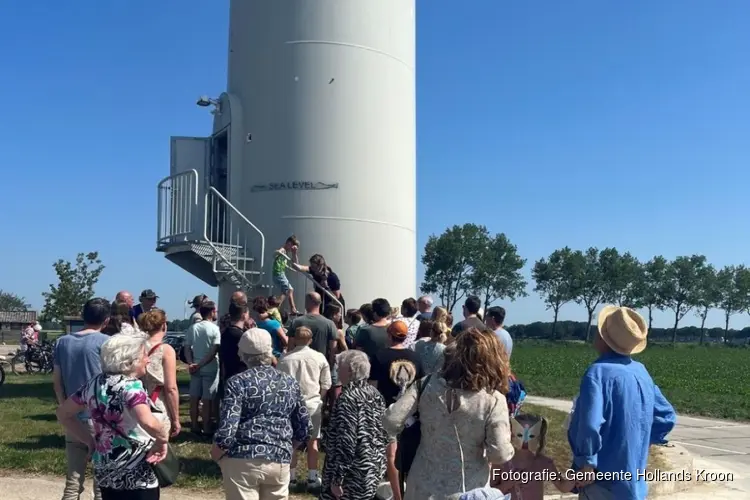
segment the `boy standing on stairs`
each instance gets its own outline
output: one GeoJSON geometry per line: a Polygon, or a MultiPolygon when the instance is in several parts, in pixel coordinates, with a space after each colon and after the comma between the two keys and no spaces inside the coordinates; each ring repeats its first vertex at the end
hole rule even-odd
{"type": "Polygon", "coordinates": [[[292,315],[298,315],[293,295],[294,291],[286,275],[286,271],[289,266],[290,259],[293,267],[298,265],[298,259],[297,254],[300,243],[296,236],[292,235],[287,238],[284,245],[280,248],[276,250],[273,265],[273,271],[272,275],[274,284],[280,287],[282,293],[279,308],[283,303],[285,298],[289,298],[290,311],[292,315]]]}

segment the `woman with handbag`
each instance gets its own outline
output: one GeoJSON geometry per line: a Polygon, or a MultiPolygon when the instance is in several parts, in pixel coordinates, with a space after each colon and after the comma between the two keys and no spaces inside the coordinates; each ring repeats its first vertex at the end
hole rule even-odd
{"type": "Polygon", "coordinates": [[[514,453],[511,437],[508,408],[504,394],[508,392],[509,363],[504,349],[495,335],[490,335],[475,328],[470,328],[462,333],[444,352],[444,364],[440,371],[412,385],[384,414],[384,426],[389,435],[396,436],[418,411],[420,434],[413,463],[406,479],[405,500],[422,500],[428,498],[435,500],[454,498],[473,489],[486,487],[491,479],[491,467],[498,468],[511,459],[514,453]]]}
{"type": "Polygon", "coordinates": [[[162,309],[153,308],[140,316],[141,329],[149,336],[149,361],[143,381],[146,390],[154,406],[160,412],[156,415],[163,423],[172,438],[177,436],[181,430],[179,407],[179,392],[177,383],[176,360],[177,356],[173,348],[164,342],[167,329],[167,317],[162,309]]]}
{"type": "Polygon", "coordinates": [[[57,417],[69,433],[88,445],[93,463],[95,476],[102,493],[102,500],[159,500],[160,482],[155,468],[168,457],[168,434],[161,421],[152,414],[152,405],[140,379],[145,375],[148,362],[147,338],[143,336],[115,335],[101,346],[102,374],[96,376],[63,403],[57,410],[57,417]],[[88,409],[94,428],[94,437],[78,419],[77,414],[88,409]]]}

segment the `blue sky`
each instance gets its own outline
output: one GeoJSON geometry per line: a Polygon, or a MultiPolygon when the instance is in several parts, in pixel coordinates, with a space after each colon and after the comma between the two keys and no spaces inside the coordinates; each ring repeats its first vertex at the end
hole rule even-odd
{"type": "MultiPolygon", "coordinates": [[[[717,266],[749,262],[750,240],[747,230],[750,145],[750,29],[750,2],[739,0],[534,1],[418,1],[418,246],[450,224],[476,222],[507,234],[530,263],[564,245],[577,248],[614,246],[643,258],[703,253],[717,266]]],[[[182,316],[184,298],[209,289],[155,252],[155,193],[158,180],[169,173],[169,135],[206,135],[210,130],[210,117],[193,103],[199,94],[218,95],[225,87],[228,1],[123,1],[0,2],[0,46],[5,47],[0,75],[0,166],[3,180],[4,250],[0,265],[0,288],[23,295],[38,309],[42,304],[41,293],[55,277],[51,264],[58,258],[73,259],[77,252],[98,250],[107,266],[96,292],[111,297],[118,289],[154,288],[162,297],[160,304],[173,318],[182,316]]],[[[551,319],[537,295],[507,305],[509,323],[551,319]]],[[[564,306],[562,319],[586,319],[581,307],[564,306]]],[[[734,316],[732,327],[746,326],[747,314],[734,316]]],[[[669,313],[656,316],[657,326],[671,325],[669,313]]],[[[720,311],[709,315],[711,325],[723,323],[720,311]]],[[[697,322],[691,313],[684,324],[697,322]]]]}

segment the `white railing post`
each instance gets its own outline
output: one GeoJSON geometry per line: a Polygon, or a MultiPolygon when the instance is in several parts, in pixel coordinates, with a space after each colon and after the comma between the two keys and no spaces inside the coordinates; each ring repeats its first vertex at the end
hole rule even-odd
{"type": "Polygon", "coordinates": [[[193,215],[198,206],[198,174],[196,170],[189,170],[166,177],[160,181],[157,187],[157,246],[173,242],[176,237],[189,237],[193,231],[192,225],[193,215]]]}

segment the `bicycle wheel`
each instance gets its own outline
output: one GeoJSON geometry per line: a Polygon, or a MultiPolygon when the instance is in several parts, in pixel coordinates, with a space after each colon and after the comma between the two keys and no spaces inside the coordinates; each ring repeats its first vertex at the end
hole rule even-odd
{"type": "Polygon", "coordinates": [[[51,374],[53,371],[54,364],[53,363],[53,356],[50,354],[45,354],[44,358],[43,373],[47,374],[51,374]]]}
{"type": "Polygon", "coordinates": [[[17,375],[21,373],[20,367],[22,367],[25,363],[25,354],[20,352],[16,352],[11,358],[9,362],[10,364],[11,370],[14,375],[17,375]]]}
{"type": "Polygon", "coordinates": [[[27,360],[25,363],[25,368],[27,373],[42,373],[44,368],[44,363],[40,356],[32,360],[27,360]]]}

